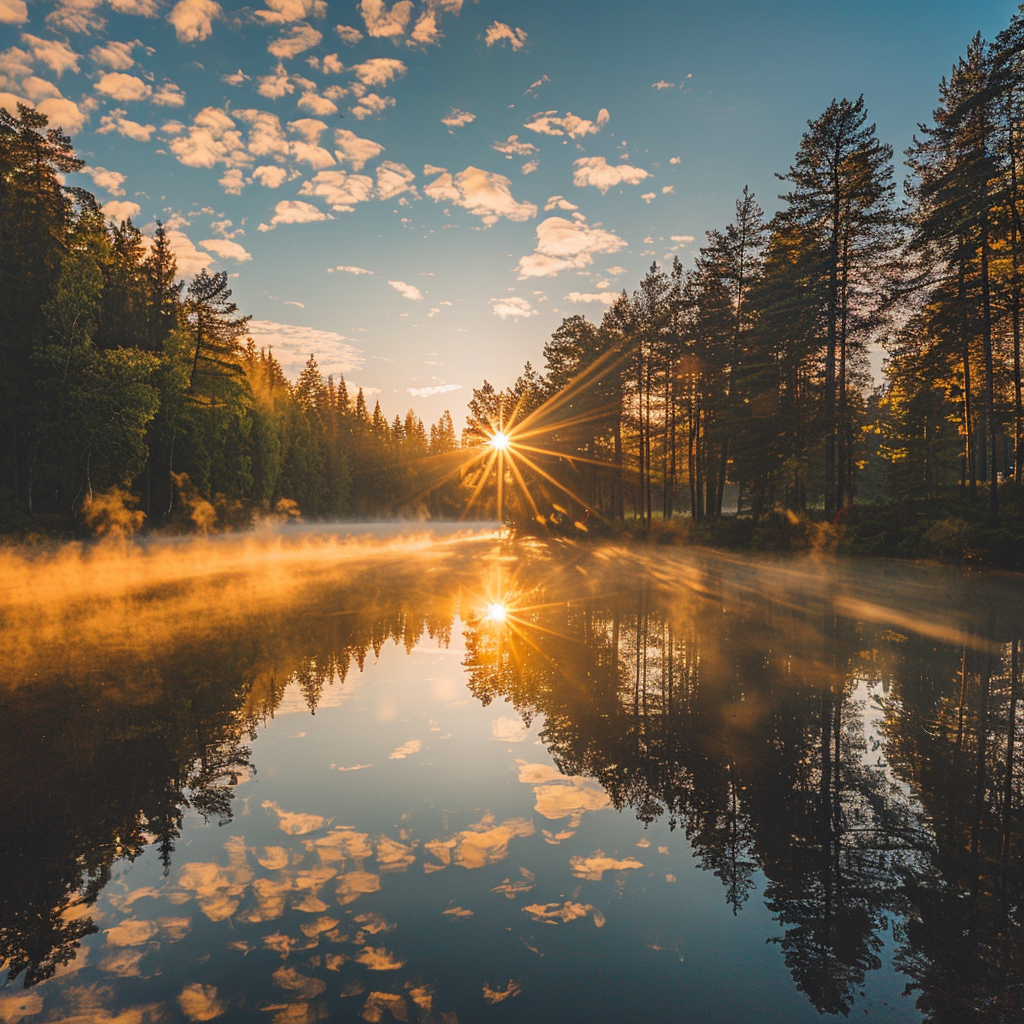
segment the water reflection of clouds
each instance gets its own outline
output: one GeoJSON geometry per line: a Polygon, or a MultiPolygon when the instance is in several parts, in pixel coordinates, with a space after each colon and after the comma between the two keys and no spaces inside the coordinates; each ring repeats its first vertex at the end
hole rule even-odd
{"type": "Polygon", "coordinates": [[[611,807],[611,801],[604,789],[594,780],[581,776],[564,776],[555,768],[549,765],[530,763],[517,758],[519,782],[533,786],[536,812],[550,820],[569,818],[568,826],[557,832],[542,830],[545,841],[552,845],[556,845],[574,836],[585,812],[611,807]]]}

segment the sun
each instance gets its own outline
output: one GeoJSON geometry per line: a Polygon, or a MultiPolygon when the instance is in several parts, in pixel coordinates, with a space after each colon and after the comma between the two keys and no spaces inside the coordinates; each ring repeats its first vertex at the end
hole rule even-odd
{"type": "Polygon", "coordinates": [[[506,451],[510,445],[510,438],[504,431],[497,431],[488,437],[488,443],[495,451],[506,451]]]}
{"type": "Polygon", "coordinates": [[[505,622],[508,616],[508,609],[503,603],[495,602],[488,605],[485,617],[486,620],[497,624],[501,624],[505,622]]]}

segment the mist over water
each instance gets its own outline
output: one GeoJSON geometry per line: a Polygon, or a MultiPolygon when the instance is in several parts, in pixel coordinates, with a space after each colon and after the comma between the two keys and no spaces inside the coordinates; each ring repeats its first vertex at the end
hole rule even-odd
{"type": "Polygon", "coordinates": [[[1019,734],[1024,585],[1019,577],[880,563],[753,559],[670,549],[509,542],[490,529],[286,529],[257,534],[0,553],[0,917],[0,1020],[416,1021],[654,1019],[706,1021],[819,1020],[823,1014],[883,1020],[1013,1020],[1024,1011],[1017,986],[1022,938],[1015,911],[1024,892],[1019,734]]]}

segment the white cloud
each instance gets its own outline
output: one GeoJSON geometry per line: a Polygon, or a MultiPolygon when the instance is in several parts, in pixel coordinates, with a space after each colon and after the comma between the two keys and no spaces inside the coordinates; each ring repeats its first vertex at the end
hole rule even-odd
{"type": "Polygon", "coordinates": [[[368,161],[373,160],[384,151],[384,147],[377,142],[357,136],[354,132],[344,129],[336,129],[335,134],[335,155],[339,162],[350,164],[353,170],[358,171],[362,169],[368,161]]]}
{"type": "Polygon", "coordinates": [[[372,116],[379,116],[389,107],[395,106],[395,99],[391,97],[381,97],[375,93],[369,93],[360,99],[357,105],[351,108],[352,115],[360,121],[372,116]]]}
{"type": "Polygon", "coordinates": [[[103,0],[65,0],[47,15],[45,20],[48,25],[69,32],[88,34],[94,31],[102,30],[106,23],[96,10],[103,0]]]}
{"type": "Polygon", "coordinates": [[[310,181],[304,182],[300,190],[299,195],[319,197],[325,200],[331,208],[337,212],[352,212],[356,204],[369,201],[372,197],[374,184],[369,176],[349,174],[343,170],[318,172],[310,181]]]}
{"type": "Polygon", "coordinates": [[[152,103],[157,106],[178,107],[184,106],[186,97],[184,91],[173,82],[165,81],[154,93],[152,97],[152,103]]]}
{"type": "Polygon", "coordinates": [[[328,6],[324,0],[265,0],[267,8],[254,11],[252,17],[265,25],[276,24],[283,24],[300,21],[310,18],[322,18],[327,14],[328,6]]]}
{"type": "Polygon", "coordinates": [[[568,201],[559,195],[550,197],[545,204],[544,208],[545,212],[551,211],[555,209],[559,209],[569,211],[578,211],[578,206],[568,201]]]}
{"type": "Polygon", "coordinates": [[[539,152],[538,148],[532,144],[525,142],[520,142],[518,135],[510,135],[507,141],[502,143],[496,141],[492,144],[491,148],[503,154],[510,159],[514,156],[529,156],[539,152]]]}
{"type": "Polygon", "coordinates": [[[292,152],[291,144],[286,138],[278,117],[271,113],[249,108],[236,111],[235,116],[250,125],[247,143],[248,154],[253,157],[287,158],[292,152]]]}
{"type": "Polygon", "coordinates": [[[618,265],[606,268],[605,273],[611,276],[617,276],[628,272],[626,269],[618,265]]]}
{"type": "Polygon", "coordinates": [[[264,97],[277,100],[287,94],[293,93],[295,88],[283,66],[280,63],[271,75],[257,77],[258,85],[257,92],[264,97]]]}
{"type": "Polygon", "coordinates": [[[255,168],[252,173],[252,179],[259,182],[263,186],[274,189],[278,187],[286,181],[288,177],[288,173],[285,169],[275,165],[262,165],[255,168]]]}
{"type": "Polygon", "coordinates": [[[534,159],[523,164],[521,168],[521,174],[527,175],[535,172],[539,167],[539,160],[534,159]]]}
{"type": "Polygon", "coordinates": [[[21,89],[33,103],[38,104],[42,101],[49,98],[60,98],[62,94],[59,89],[54,83],[36,76],[30,76],[22,80],[21,89]]]}
{"type": "Polygon", "coordinates": [[[437,45],[442,36],[438,22],[438,17],[436,11],[428,10],[421,13],[417,21],[408,41],[408,46],[418,46],[437,45]]]}
{"type": "Polygon", "coordinates": [[[381,58],[377,57],[353,66],[349,69],[361,83],[370,88],[384,87],[398,77],[404,75],[407,69],[405,64],[399,60],[391,58],[381,58]]]}
{"type": "Polygon", "coordinates": [[[565,296],[566,301],[574,303],[602,303],[610,306],[618,299],[619,293],[611,291],[603,291],[599,293],[583,293],[574,291],[565,296]]]}
{"type": "Polygon", "coordinates": [[[495,21],[486,29],[485,40],[487,48],[502,42],[507,42],[514,51],[522,50],[528,41],[527,33],[520,28],[514,28],[502,22],[495,21]]]}
{"type": "Polygon", "coordinates": [[[208,107],[196,114],[192,126],[183,127],[183,134],[177,134],[169,142],[169,149],[182,164],[192,167],[211,168],[220,162],[228,167],[248,164],[251,160],[240,132],[231,118],[221,109],[208,107]]]}
{"type": "Polygon", "coordinates": [[[140,43],[136,40],[129,42],[108,41],[106,44],[94,46],[89,52],[90,58],[98,65],[119,71],[125,71],[131,68],[135,63],[132,53],[133,48],[140,43]]]}
{"type": "Polygon", "coordinates": [[[527,122],[524,127],[537,133],[553,136],[567,135],[572,138],[581,138],[589,134],[597,134],[608,122],[610,118],[608,110],[602,107],[594,121],[581,118],[569,112],[560,117],[556,110],[535,114],[532,120],[527,122]]]}
{"type": "Polygon", "coordinates": [[[0,53],[0,82],[6,82],[13,86],[13,80],[32,74],[32,57],[27,51],[12,46],[0,53]]]}
{"type": "Polygon", "coordinates": [[[236,195],[240,195],[247,182],[241,170],[233,168],[226,171],[218,182],[227,194],[236,195]]]}
{"type": "Polygon", "coordinates": [[[641,199],[648,205],[656,198],[656,193],[650,192],[641,195],[641,199]]]}
{"type": "Polygon", "coordinates": [[[271,348],[287,376],[292,379],[296,378],[304,366],[311,352],[315,352],[322,373],[348,373],[359,368],[364,360],[360,351],[348,343],[348,339],[334,332],[283,324],[271,321],[253,320],[248,324],[248,332],[257,347],[271,348]]]}
{"type": "Polygon", "coordinates": [[[452,107],[450,114],[441,119],[442,123],[451,128],[462,127],[470,123],[476,119],[476,115],[472,113],[452,107]]]}
{"type": "Polygon", "coordinates": [[[252,256],[243,246],[233,241],[222,239],[207,239],[198,244],[221,259],[231,259],[240,263],[250,261],[252,256]]]}
{"type": "Polygon", "coordinates": [[[627,164],[609,165],[603,156],[580,158],[574,162],[574,171],[573,182],[577,187],[594,186],[603,194],[613,187],[620,185],[636,185],[651,176],[645,169],[633,167],[627,164]]]}
{"type": "Polygon", "coordinates": [[[126,201],[113,200],[101,206],[101,211],[105,217],[114,219],[115,221],[120,222],[139,215],[141,211],[141,207],[134,202],[126,201]]]}
{"type": "Polygon", "coordinates": [[[663,195],[671,194],[675,194],[675,185],[667,185],[662,187],[661,191],[663,195]]]}
{"type": "Polygon", "coordinates": [[[524,221],[536,216],[537,208],[533,203],[516,201],[510,191],[511,182],[507,177],[471,166],[453,176],[446,172],[424,188],[424,193],[438,202],[449,202],[462,207],[481,218],[486,226],[492,226],[501,216],[513,221],[524,221]]]}
{"type": "Polygon", "coordinates": [[[140,101],[149,98],[152,94],[152,88],[139,77],[120,72],[110,72],[103,75],[96,85],[96,91],[120,102],[140,101]]]}
{"type": "Polygon", "coordinates": [[[444,384],[442,385],[430,386],[419,388],[406,388],[407,392],[414,397],[430,397],[434,395],[448,393],[462,389],[462,385],[456,384],[444,384]]]}
{"type": "Polygon", "coordinates": [[[49,67],[59,77],[66,71],[78,72],[80,56],[66,44],[56,40],[46,40],[27,33],[22,35],[22,41],[28,45],[35,59],[49,67]]]}
{"type": "Polygon", "coordinates": [[[660,91],[675,88],[675,84],[664,80],[660,80],[651,84],[651,88],[660,91]]]}
{"type": "Polygon", "coordinates": [[[678,245],[685,245],[694,242],[694,236],[682,235],[677,236],[670,236],[670,240],[678,245]]]}
{"type": "Polygon", "coordinates": [[[0,0],[0,24],[9,24],[16,25],[21,24],[28,20],[28,12],[26,3],[22,0],[0,0]]]}
{"type": "Polygon", "coordinates": [[[550,83],[551,79],[546,74],[530,85],[523,95],[528,95],[532,94],[542,86],[545,84],[550,83]]]}
{"type": "Polygon", "coordinates": [[[677,156],[670,158],[669,165],[677,165],[681,163],[681,157],[677,156]]]}
{"type": "Polygon", "coordinates": [[[303,137],[307,143],[318,146],[321,135],[328,127],[326,123],[320,120],[312,118],[302,118],[288,123],[289,128],[303,137]]]}
{"type": "Polygon", "coordinates": [[[386,201],[406,192],[416,193],[412,183],[415,179],[415,174],[408,167],[403,164],[392,161],[384,161],[377,169],[377,192],[380,199],[386,201]]]}
{"type": "Polygon", "coordinates": [[[325,74],[339,74],[345,70],[344,65],[339,59],[337,54],[329,54],[324,57],[322,63],[322,69],[325,74]]]}
{"type": "Polygon", "coordinates": [[[178,41],[184,43],[192,43],[206,40],[212,33],[212,21],[223,18],[222,7],[214,0],[179,0],[166,18],[175,29],[178,41]]]}
{"type": "Polygon", "coordinates": [[[351,274],[356,276],[363,275],[372,275],[373,271],[356,266],[340,265],[334,268],[329,268],[329,272],[334,272],[334,271],[351,274]]]}
{"type": "Polygon", "coordinates": [[[405,298],[411,300],[421,300],[424,296],[417,287],[398,280],[389,280],[388,284],[401,294],[405,298]]]}
{"type": "Polygon", "coordinates": [[[139,141],[149,142],[155,129],[155,125],[143,125],[126,117],[126,111],[122,109],[115,109],[101,117],[100,127],[96,130],[97,134],[108,134],[116,132],[124,137],[139,141]]]}
{"type": "Polygon", "coordinates": [[[303,94],[297,104],[299,108],[309,113],[319,116],[331,116],[338,113],[338,108],[332,101],[313,92],[309,92],[303,94]]]}
{"type": "Polygon", "coordinates": [[[353,27],[344,25],[337,25],[335,30],[342,42],[349,46],[353,46],[360,42],[363,38],[363,34],[357,29],[353,27]]]}
{"type": "Polygon", "coordinates": [[[364,20],[367,32],[372,37],[393,39],[404,35],[412,16],[413,4],[410,0],[398,0],[389,9],[383,0],[361,0],[358,9],[364,20]]]}
{"type": "Polygon", "coordinates": [[[537,244],[533,253],[521,258],[518,265],[520,279],[542,276],[552,276],[566,269],[582,269],[592,264],[594,254],[618,252],[628,244],[615,234],[596,225],[588,225],[582,214],[576,213],[571,220],[556,216],[545,219],[537,226],[537,244]]]}
{"type": "Polygon", "coordinates": [[[517,318],[526,318],[539,314],[538,310],[533,309],[528,300],[517,296],[508,296],[489,300],[494,314],[502,319],[517,318]]]}
{"type": "Polygon", "coordinates": [[[310,223],[330,219],[329,215],[325,214],[315,206],[305,202],[294,200],[285,200],[276,204],[274,215],[269,225],[261,223],[257,229],[261,232],[270,231],[280,224],[310,223]]]}
{"type": "Polygon", "coordinates": [[[240,69],[237,72],[221,76],[221,81],[232,86],[240,86],[247,81],[251,81],[251,77],[247,75],[240,69]]]}
{"type": "Polygon", "coordinates": [[[125,174],[96,166],[98,167],[86,167],[83,173],[90,174],[96,186],[103,189],[113,196],[122,196],[126,194],[123,185],[125,178],[125,174]]]}
{"type": "Polygon", "coordinates": [[[280,59],[292,58],[305,51],[319,44],[323,37],[321,33],[308,24],[293,25],[289,30],[270,43],[267,48],[270,54],[280,59]]]}
{"type": "MultiPolygon", "coordinates": [[[[88,114],[73,101],[62,96],[56,87],[39,79],[29,79],[22,83],[31,96],[32,86],[36,83],[40,83],[48,87],[44,94],[46,98],[34,101],[36,109],[48,117],[51,128],[61,129],[70,134],[78,132],[88,120],[88,114]]],[[[6,107],[13,112],[18,102],[26,102],[26,97],[21,97],[8,93],[0,92],[0,107],[6,107]]]]}

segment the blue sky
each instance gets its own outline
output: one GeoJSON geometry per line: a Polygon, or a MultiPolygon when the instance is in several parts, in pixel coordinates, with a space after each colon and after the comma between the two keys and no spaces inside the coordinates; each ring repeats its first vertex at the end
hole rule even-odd
{"type": "Polygon", "coordinates": [[[221,0],[0,0],[0,106],[27,99],[67,128],[91,171],[81,177],[113,216],[129,215],[150,233],[158,216],[170,227],[182,271],[227,270],[259,344],[271,344],[292,377],[312,351],[323,367],[376,394],[389,418],[412,405],[429,421],[449,406],[458,421],[474,385],[510,383],[527,359],[540,366],[543,342],[565,317],[579,312],[598,320],[616,291],[633,288],[652,261],[689,260],[707,230],[729,222],[736,195],[749,183],[769,214],[804,127],[835,96],[864,94],[871,116],[899,156],[934,105],[939,81],[978,30],[991,38],[1017,9],[1009,2],[776,3],[640,0],[631,4],[492,0],[263,0],[243,8],[221,0]]]}

